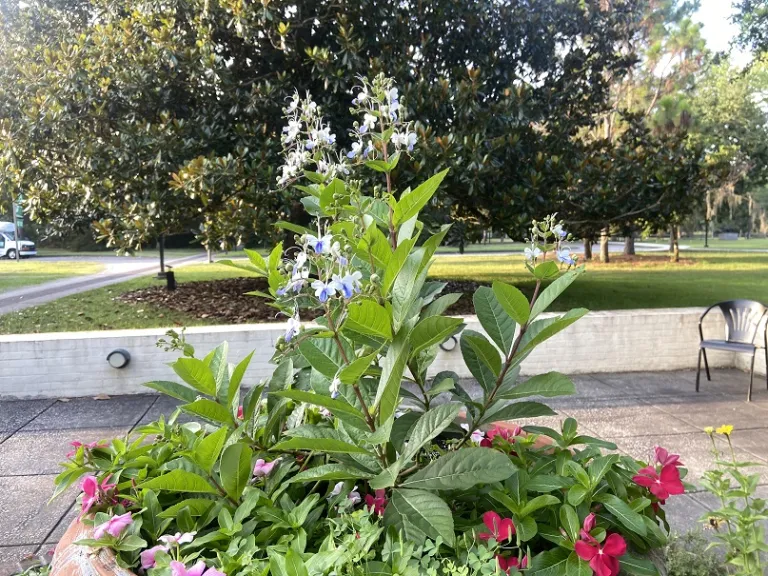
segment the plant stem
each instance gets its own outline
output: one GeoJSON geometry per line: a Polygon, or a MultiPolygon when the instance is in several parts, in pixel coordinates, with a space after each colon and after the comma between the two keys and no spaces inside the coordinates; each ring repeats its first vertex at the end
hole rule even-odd
{"type": "MultiPolygon", "coordinates": [[[[505,359],[504,365],[496,381],[494,388],[488,396],[476,420],[477,422],[481,422],[503,383],[505,377],[511,366],[511,362],[515,355],[530,324],[530,320],[520,327],[520,331],[509,353],[505,359]]],[[[541,284],[541,280],[537,280],[533,295],[528,308],[532,309],[538,296],[541,284]]],[[[471,436],[473,429],[469,428],[457,446],[457,449],[462,447],[471,436]]]]}

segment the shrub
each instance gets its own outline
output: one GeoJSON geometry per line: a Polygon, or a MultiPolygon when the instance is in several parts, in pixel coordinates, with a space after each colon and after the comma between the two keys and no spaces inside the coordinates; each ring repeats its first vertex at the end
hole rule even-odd
{"type": "Polygon", "coordinates": [[[520,382],[520,365],[537,346],[586,314],[582,308],[554,317],[544,311],[584,271],[561,243],[568,236],[554,215],[532,225],[526,265],[537,281],[531,301],[514,287],[499,281],[474,293],[475,311],[486,334],[463,329],[463,320],[442,314],[459,296],[441,293],[445,285],[427,280],[431,260],[448,227],[428,236],[417,216],[436,192],[445,171],[396,196],[390,174],[414,147],[418,137],[402,118],[405,107],[391,81],[379,75],[371,84],[364,80],[353,102],[356,144],[346,156],[335,151],[335,139],[312,99],[295,96],[287,106],[288,125],[283,136],[287,157],[278,179],[286,185],[306,176],[302,203],[317,218],[312,230],[286,221],[277,224],[295,234],[296,246],[286,252],[278,245],[267,258],[248,251],[250,263],[229,262],[268,279],[269,293],[260,294],[288,319],[285,335],[276,344],[272,378],[240,394],[250,357],[229,365],[225,343],[200,359],[182,337],[163,344],[185,352],[171,366],[184,383],[152,382],[147,386],[183,401],[181,410],[202,422],[179,424],[174,416],[140,428],[140,437],[77,447],[56,482],[59,493],[84,475],[82,510],[94,527],[94,538],[80,544],[112,547],[123,567],[144,567],[150,575],[351,574],[490,574],[523,570],[543,575],[580,574],[617,575],[619,569],[642,576],[657,572],[644,555],[666,543],[665,498],[683,491],[679,458],[658,448],[653,467],[604,450],[616,446],[579,433],[576,421],[567,418],[560,428],[501,426],[494,423],[555,414],[548,406],[534,399],[573,394],[573,382],[554,371],[520,382]],[[440,343],[460,332],[462,357],[482,388],[482,396],[472,398],[453,372],[431,374],[440,343]],[[382,186],[366,194],[349,174],[359,166],[382,173],[382,186]],[[302,325],[302,310],[323,310],[315,325],[302,325]]]}
{"type": "Polygon", "coordinates": [[[671,537],[664,551],[665,564],[668,576],[725,576],[727,571],[719,555],[710,550],[708,541],[701,531],[692,531],[683,535],[671,537]]]}

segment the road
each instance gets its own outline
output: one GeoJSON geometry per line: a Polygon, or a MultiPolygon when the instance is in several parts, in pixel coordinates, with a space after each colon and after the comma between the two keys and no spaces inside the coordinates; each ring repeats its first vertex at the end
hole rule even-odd
{"type": "MultiPolygon", "coordinates": [[[[72,277],[0,293],[0,314],[7,313],[42,304],[65,296],[98,288],[152,274],[159,270],[159,260],[152,258],[136,258],[112,256],[58,256],[54,257],[41,257],[46,261],[71,261],[75,260],[104,263],[106,269],[96,274],[72,277]]],[[[173,267],[206,260],[206,255],[203,253],[184,257],[166,260],[166,264],[173,267]]]]}

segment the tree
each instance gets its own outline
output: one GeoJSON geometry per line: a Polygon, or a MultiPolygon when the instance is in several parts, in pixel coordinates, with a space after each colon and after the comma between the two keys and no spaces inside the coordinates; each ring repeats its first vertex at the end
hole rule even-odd
{"type": "Polygon", "coordinates": [[[768,51],[768,0],[741,0],[734,3],[736,10],[733,20],[740,28],[740,34],[738,40],[743,47],[750,48],[757,52],[764,52],[768,51]]]}
{"type": "Polygon", "coordinates": [[[393,176],[402,190],[447,165],[455,168],[445,183],[445,200],[432,206],[434,220],[456,217],[465,220],[468,235],[475,226],[495,228],[519,237],[528,219],[547,210],[563,181],[559,162],[573,152],[573,135],[591,125],[608,98],[607,69],[619,74],[633,62],[631,56],[618,51],[635,17],[633,1],[615,1],[610,8],[601,0],[485,0],[467,3],[450,0],[398,2],[307,0],[246,4],[232,0],[178,2],[35,0],[2,4],[0,56],[8,85],[0,109],[21,126],[12,144],[19,171],[14,185],[28,189],[31,215],[62,228],[93,222],[99,236],[115,247],[130,248],[174,232],[195,228],[207,245],[238,242],[255,233],[271,234],[276,219],[307,220],[295,193],[276,192],[274,172],[281,135],[280,109],[295,88],[315,93],[341,144],[348,146],[346,111],[358,76],[384,71],[397,80],[409,116],[416,120],[424,160],[401,162],[393,176]],[[204,201],[198,177],[181,177],[201,156],[209,162],[206,171],[227,164],[214,179],[234,203],[204,201]],[[232,226],[209,225],[226,214],[232,226]]]}

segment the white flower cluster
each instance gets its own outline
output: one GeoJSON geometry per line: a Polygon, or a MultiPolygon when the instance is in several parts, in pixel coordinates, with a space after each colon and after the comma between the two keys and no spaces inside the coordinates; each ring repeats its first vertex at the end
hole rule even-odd
{"type": "Polygon", "coordinates": [[[546,252],[553,250],[557,261],[570,267],[577,263],[577,257],[571,254],[570,248],[562,244],[569,239],[569,233],[564,229],[562,221],[556,220],[556,214],[552,214],[540,222],[534,220],[531,229],[531,236],[527,241],[530,245],[524,249],[526,260],[534,266],[538,263],[539,259],[546,256],[546,252]]]}
{"type": "Polygon", "coordinates": [[[278,184],[283,186],[299,177],[304,169],[314,166],[314,170],[323,175],[335,176],[340,173],[348,174],[348,167],[345,161],[341,159],[336,151],[336,135],[331,132],[331,127],[323,121],[319,108],[308,93],[303,101],[296,92],[284,110],[287,125],[283,129],[282,139],[285,161],[278,179],[278,184]]]}

